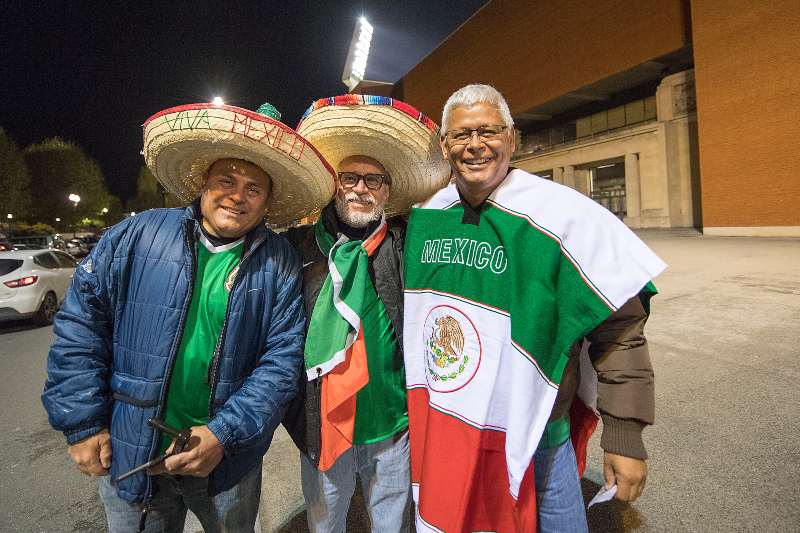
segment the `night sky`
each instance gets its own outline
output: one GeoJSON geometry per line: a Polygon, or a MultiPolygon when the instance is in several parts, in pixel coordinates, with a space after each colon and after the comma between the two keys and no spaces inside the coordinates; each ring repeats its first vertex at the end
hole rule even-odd
{"type": "Polygon", "coordinates": [[[340,78],[357,17],[363,13],[375,27],[366,78],[394,82],[484,4],[485,0],[426,0],[298,2],[145,2],[95,2],[87,1],[39,2],[30,0],[4,3],[0,20],[0,124],[21,147],[56,135],[77,143],[102,166],[109,190],[124,200],[135,193],[135,182],[141,164],[141,125],[147,117],[165,108],[186,103],[209,101],[219,94],[227,104],[254,109],[267,100],[282,112],[284,122],[293,127],[313,99],[347,92],[340,78]]]}

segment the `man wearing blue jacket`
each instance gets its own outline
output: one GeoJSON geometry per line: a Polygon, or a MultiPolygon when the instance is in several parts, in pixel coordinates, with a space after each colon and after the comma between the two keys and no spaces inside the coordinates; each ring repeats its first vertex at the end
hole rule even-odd
{"type": "Polygon", "coordinates": [[[65,433],[71,457],[84,474],[103,477],[99,487],[111,532],[145,531],[182,531],[187,508],[195,513],[206,531],[253,531],[260,498],[261,462],[289,401],[295,396],[302,360],[305,319],[301,296],[300,262],[286,240],[264,227],[264,218],[281,225],[322,206],[333,192],[333,174],[325,160],[291,129],[279,122],[280,114],[267,103],[256,112],[230,106],[195,104],[164,110],[144,122],[145,161],[168,191],[191,203],[186,209],[154,209],[127,219],[109,230],[78,268],[64,304],[56,318],[43,401],[53,427],[65,433]],[[172,455],[173,439],[147,423],[152,417],[177,430],[192,430],[186,448],[172,455]],[[167,460],[120,480],[121,475],[166,452],[167,460]]]}

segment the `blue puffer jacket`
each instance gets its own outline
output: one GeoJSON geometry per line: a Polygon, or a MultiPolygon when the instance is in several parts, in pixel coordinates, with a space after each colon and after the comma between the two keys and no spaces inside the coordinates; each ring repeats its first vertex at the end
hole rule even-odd
{"type": "MultiPolygon", "coordinates": [[[[76,269],[75,278],[55,321],[55,339],[48,359],[48,377],[42,399],[52,427],[65,433],[68,443],[74,443],[109,427],[112,440],[112,479],[156,455],[158,435],[147,425],[148,418],[162,416],[169,381],[191,297],[195,271],[196,204],[185,209],[161,209],[144,212],[113,227],[76,269]]],[[[212,391],[209,428],[224,446],[224,458],[210,476],[209,489],[212,494],[232,487],[263,458],[288,403],[296,393],[302,359],[305,317],[302,301],[299,259],[286,240],[260,225],[250,232],[229,301],[228,314],[208,373],[212,391]]],[[[142,502],[151,495],[151,479],[142,472],[117,484],[118,495],[131,502],[142,502]]]]}

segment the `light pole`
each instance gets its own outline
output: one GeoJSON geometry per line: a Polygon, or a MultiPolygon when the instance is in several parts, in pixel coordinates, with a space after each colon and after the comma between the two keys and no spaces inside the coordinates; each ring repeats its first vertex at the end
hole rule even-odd
{"type": "Polygon", "coordinates": [[[76,235],[76,232],[78,223],[77,216],[77,210],[78,204],[81,200],[81,197],[76,194],[72,193],[68,195],[68,200],[74,203],[74,211],[75,219],[73,227],[73,239],[76,235]]]}

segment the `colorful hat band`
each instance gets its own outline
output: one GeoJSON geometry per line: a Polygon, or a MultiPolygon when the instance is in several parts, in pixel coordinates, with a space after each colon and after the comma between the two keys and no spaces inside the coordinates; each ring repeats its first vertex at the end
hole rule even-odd
{"type": "Polygon", "coordinates": [[[304,113],[298,125],[298,129],[307,116],[314,111],[321,108],[331,106],[347,106],[370,105],[390,106],[404,113],[413,119],[421,123],[438,137],[441,128],[431,119],[412,106],[404,102],[388,97],[371,95],[349,94],[337,96],[315,100],[311,105],[304,113]]]}

